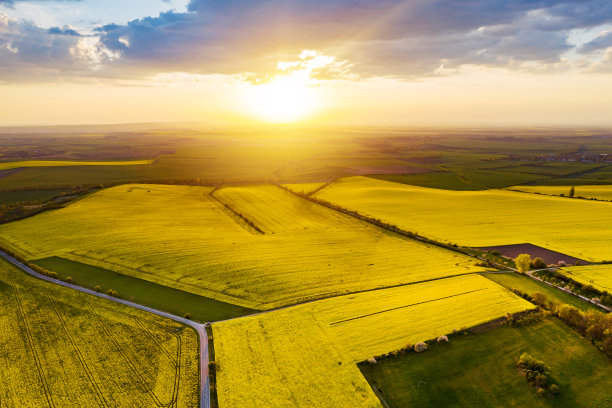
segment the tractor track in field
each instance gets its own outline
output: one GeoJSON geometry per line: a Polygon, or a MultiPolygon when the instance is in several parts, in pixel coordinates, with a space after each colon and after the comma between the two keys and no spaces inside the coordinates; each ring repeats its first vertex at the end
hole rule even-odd
{"type": "Polygon", "coordinates": [[[68,328],[64,319],[58,309],[55,302],[45,289],[45,293],[60,322],[65,334],[77,356],[80,363],[86,373],[89,380],[95,391],[97,397],[103,407],[110,407],[110,406],[103,393],[100,386],[96,380],[81,351],[78,347],[73,337],[68,328]]]}
{"type": "MultiPolygon", "coordinates": [[[[199,408],[210,408],[210,393],[208,343],[208,336],[204,325],[185,318],[132,302],[94,291],[42,275],[3,251],[0,251],[0,257],[1,257],[24,272],[38,279],[85,293],[97,297],[102,298],[163,317],[193,328],[196,332],[199,339],[199,375],[200,379],[199,408]]],[[[41,365],[25,315],[16,289],[13,287],[20,314],[25,325],[26,333],[36,361],[38,370],[46,397],[50,407],[55,408],[41,365]]],[[[176,365],[180,365],[179,360],[176,365]]]]}

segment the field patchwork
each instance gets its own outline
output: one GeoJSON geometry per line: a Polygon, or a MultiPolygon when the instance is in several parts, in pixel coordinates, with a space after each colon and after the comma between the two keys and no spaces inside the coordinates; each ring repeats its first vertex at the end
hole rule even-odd
{"type": "Polygon", "coordinates": [[[213,324],[215,354],[219,367],[217,385],[220,407],[325,407],[378,406],[376,399],[357,371],[356,363],[373,356],[387,353],[417,342],[434,338],[451,331],[484,323],[506,315],[531,309],[533,305],[479,275],[470,275],[399,287],[372,291],[322,300],[258,315],[213,324]]]}
{"type": "Polygon", "coordinates": [[[390,223],[411,231],[442,241],[455,243],[465,246],[481,247],[514,244],[527,242],[589,261],[598,261],[612,259],[612,235],[608,234],[612,226],[612,206],[606,202],[575,200],[503,190],[469,191],[450,191],[418,187],[361,177],[352,177],[339,180],[316,193],[315,197],[390,223]]]}
{"type": "Polygon", "coordinates": [[[0,403],[2,407],[181,407],[197,407],[199,394],[198,355],[198,337],[192,329],[160,317],[33,278],[20,271],[2,259],[0,263],[0,364],[2,371],[0,378],[0,403]]]}
{"type": "Polygon", "coordinates": [[[207,187],[156,185],[122,185],[94,193],[64,208],[0,226],[0,241],[30,260],[57,257],[117,272],[214,299],[254,309],[266,309],[334,295],[483,271],[487,268],[474,266],[474,260],[458,253],[404,238],[296,196],[273,185],[230,187],[214,190],[207,187]]]}

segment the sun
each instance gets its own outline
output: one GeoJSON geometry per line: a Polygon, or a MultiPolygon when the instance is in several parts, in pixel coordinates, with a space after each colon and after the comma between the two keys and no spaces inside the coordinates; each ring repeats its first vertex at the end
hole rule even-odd
{"type": "Polygon", "coordinates": [[[277,78],[266,84],[252,86],[249,103],[249,108],[257,118],[269,123],[289,123],[303,120],[313,113],[316,107],[316,101],[314,89],[308,85],[308,79],[301,76],[294,75],[277,78]]]}

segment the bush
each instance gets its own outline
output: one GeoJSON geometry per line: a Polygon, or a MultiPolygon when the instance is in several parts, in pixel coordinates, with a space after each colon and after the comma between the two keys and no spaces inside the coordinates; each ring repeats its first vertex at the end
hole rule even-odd
{"type": "Polygon", "coordinates": [[[538,269],[543,269],[547,267],[547,265],[542,258],[537,257],[533,260],[532,264],[533,268],[538,269]]]}
{"type": "Polygon", "coordinates": [[[449,340],[448,337],[446,335],[442,335],[444,336],[441,336],[437,338],[437,342],[440,343],[443,341],[447,342],[448,344],[449,340]]]}
{"type": "Polygon", "coordinates": [[[186,319],[190,319],[191,318],[191,314],[188,312],[184,314],[184,318],[186,319]]]}
{"type": "Polygon", "coordinates": [[[425,343],[423,342],[419,342],[414,345],[414,350],[418,353],[425,351],[428,349],[428,345],[425,343]]]}
{"type": "Polygon", "coordinates": [[[520,254],[514,260],[517,270],[522,273],[526,272],[530,269],[531,261],[531,256],[527,254],[520,254]]]}
{"type": "Polygon", "coordinates": [[[549,389],[552,394],[555,395],[559,394],[560,390],[560,389],[556,384],[552,384],[549,389]]]}
{"type": "Polygon", "coordinates": [[[208,364],[209,369],[209,373],[213,375],[220,370],[217,362],[215,361],[210,361],[208,364]]]}
{"type": "Polygon", "coordinates": [[[96,292],[100,292],[101,291],[101,287],[98,285],[97,284],[94,288],[94,289],[96,292]]]}
{"type": "Polygon", "coordinates": [[[377,362],[377,360],[373,357],[370,358],[366,361],[370,364],[376,364],[377,362]]]}
{"type": "Polygon", "coordinates": [[[50,272],[49,272],[48,276],[52,278],[57,279],[57,272],[52,272],[54,271],[50,272]]]}
{"type": "Polygon", "coordinates": [[[113,296],[117,296],[118,294],[115,290],[111,289],[110,288],[107,292],[108,295],[113,296]]]}
{"type": "Polygon", "coordinates": [[[65,278],[65,281],[68,283],[72,283],[73,279],[72,281],[72,277],[69,276],[65,278]]]}

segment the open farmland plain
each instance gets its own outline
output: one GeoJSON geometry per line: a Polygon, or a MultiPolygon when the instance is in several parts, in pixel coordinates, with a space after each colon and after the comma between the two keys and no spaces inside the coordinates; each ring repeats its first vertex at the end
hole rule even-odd
{"type": "Polygon", "coordinates": [[[591,285],[597,289],[602,291],[606,291],[612,294],[612,265],[608,264],[602,265],[592,265],[586,266],[566,267],[561,269],[561,272],[576,281],[586,285],[591,285]]]}
{"type": "Polygon", "coordinates": [[[0,259],[0,364],[2,371],[0,378],[0,406],[14,408],[31,407],[198,407],[198,341],[196,333],[190,328],[160,317],[33,278],[0,259]]]}
{"type": "Polygon", "coordinates": [[[356,363],[373,356],[382,354],[459,329],[484,323],[505,315],[532,309],[533,305],[479,275],[470,275],[388,289],[377,290],[327,299],[257,315],[213,324],[216,360],[219,365],[217,384],[220,407],[309,407],[318,406],[349,407],[354,406],[363,407],[378,406],[369,388],[358,375],[356,363]]]}
{"type": "Polygon", "coordinates": [[[500,190],[474,191],[450,191],[411,186],[364,177],[352,177],[339,180],[316,193],[315,197],[387,222],[408,230],[442,241],[477,247],[514,244],[527,242],[579,258],[594,261],[612,259],[612,236],[608,233],[612,227],[612,206],[606,202],[571,200],[555,197],[500,190]]]}
{"type": "Polygon", "coordinates": [[[0,226],[0,240],[28,259],[59,257],[106,269],[229,303],[256,309],[265,309],[335,295],[482,271],[470,258],[454,252],[401,237],[296,196],[272,185],[220,188],[155,185],[123,185],[94,193],[64,208],[0,226]]]}

